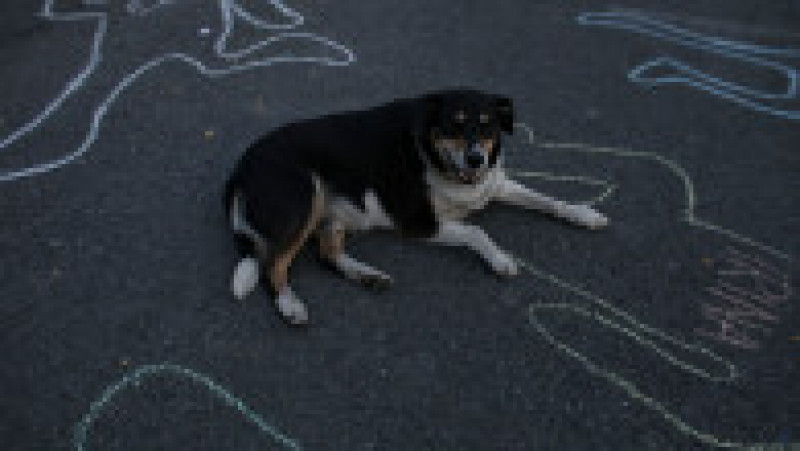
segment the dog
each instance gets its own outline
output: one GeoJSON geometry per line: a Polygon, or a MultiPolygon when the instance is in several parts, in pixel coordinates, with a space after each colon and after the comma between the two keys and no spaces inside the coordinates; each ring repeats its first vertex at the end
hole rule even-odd
{"type": "Polygon", "coordinates": [[[279,315],[290,325],[306,325],[310,319],[307,306],[292,289],[289,282],[289,268],[301,248],[316,234],[321,259],[347,278],[380,290],[393,284],[391,276],[350,256],[345,249],[346,234],[374,229],[391,229],[402,235],[440,244],[466,247],[477,253],[498,276],[514,276],[520,271],[514,257],[497,246],[481,228],[463,221],[470,214],[494,200],[547,213],[593,230],[606,226],[609,219],[587,205],[567,203],[533,191],[508,177],[503,169],[501,138],[514,132],[514,110],[511,98],[465,88],[454,88],[394,101],[365,110],[339,113],[289,124],[260,137],[244,153],[225,185],[224,205],[240,258],[233,272],[230,286],[235,297],[242,300],[263,280],[272,293],[279,315]]]}

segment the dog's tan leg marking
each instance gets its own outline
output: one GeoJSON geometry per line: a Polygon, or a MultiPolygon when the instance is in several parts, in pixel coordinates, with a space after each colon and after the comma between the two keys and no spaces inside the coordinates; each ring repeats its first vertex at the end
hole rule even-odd
{"type": "Polygon", "coordinates": [[[480,144],[483,149],[485,149],[486,157],[490,157],[495,152],[496,148],[496,136],[491,138],[485,139],[480,140],[480,144]]]}
{"type": "Polygon", "coordinates": [[[297,324],[304,324],[309,320],[306,306],[294,293],[289,285],[288,276],[289,268],[300,250],[317,227],[324,214],[325,204],[325,195],[320,183],[316,177],[314,179],[315,193],[307,221],[303,228],[281,253],[276,256],[269,271],[270,282],[277,296],[275,301],[279,310],[290,323],[297,324]]]}
{"type": "Polygon", "coordinates": [[[344,244],[346,233],[344,229],[330,225],[321,229],[318,234],[320,253],[321,258],[332,263],[336,262],[336,258],[344,252],[344,244]]]}
{"type": "Polygon", "coordinates": [[[359,261],[351,257],[345,253],[344,245],[346,232],[343,228],[334,224],[330,224],[326,227],[322,228],[319,232],[320,257],[329,262],[340,272],[347,278],[361,283],[370,288],[381,290],[387,288],[391,285],[392,281],[391,277],[381,271],[359,261]]]}

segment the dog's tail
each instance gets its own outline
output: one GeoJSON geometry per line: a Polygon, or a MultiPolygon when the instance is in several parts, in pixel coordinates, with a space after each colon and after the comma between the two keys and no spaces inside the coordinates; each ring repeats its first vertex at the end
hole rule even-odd
{"type": "Polygon", "coordinates": [[[243,299],[257,287],[260,277],[258,260],[254,257],[245,257],[239,261],[234,270],[231,282],[231,289],[235,298],[239,300],[243,299]]]}
{"type": "Polygon", "coordinates": [[[237,189],[238,179],[235,173],[226,184],[224,198],[227,218],[234,236],[236,246],[240,259],[235,268],[231,280],[231,289],[234,296],[240,300],[244,298],[256,288],[260,279],[260,269],[258,255],[260,246],[262,253],[265,246],[264,239],[246,222],[243,194],[237,189]]]}

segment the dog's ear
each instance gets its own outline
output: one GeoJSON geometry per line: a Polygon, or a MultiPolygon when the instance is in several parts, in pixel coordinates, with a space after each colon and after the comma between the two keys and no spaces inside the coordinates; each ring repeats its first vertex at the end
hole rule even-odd
{"type": "Polygon", "coordinates": [[[513,103],[510,98],[502,96],[496,96],[495,105],[501,130],[509,134],[513,134],[514,124],[514,114],[513,103]]]}

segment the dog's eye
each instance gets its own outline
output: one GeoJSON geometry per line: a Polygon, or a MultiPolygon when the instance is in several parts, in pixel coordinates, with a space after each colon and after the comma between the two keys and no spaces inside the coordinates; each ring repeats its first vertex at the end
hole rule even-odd
{"type": "Polygon", "coordinates": [[[464,123],[466,120],[466,115],[464,111],[458,111],[457,113],[456,111],[454,118],[456,122],[460,123],[464,123]]]}

